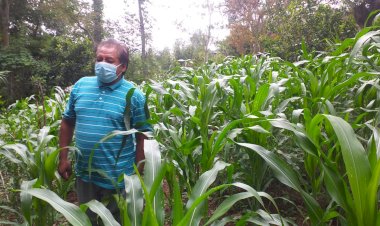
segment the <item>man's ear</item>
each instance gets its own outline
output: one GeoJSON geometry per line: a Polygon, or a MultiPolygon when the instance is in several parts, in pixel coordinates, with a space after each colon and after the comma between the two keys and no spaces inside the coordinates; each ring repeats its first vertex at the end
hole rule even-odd
{"type": "Polygon", "coordinates": [[[122,73],[123,73],[127,70],[127,66],[124,64],[122,64],[122,73]]]}

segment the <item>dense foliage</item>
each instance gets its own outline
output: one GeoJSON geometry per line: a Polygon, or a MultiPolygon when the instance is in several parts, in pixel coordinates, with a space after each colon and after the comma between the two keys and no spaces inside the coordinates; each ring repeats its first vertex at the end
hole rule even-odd
{"type": "MultiPolygon", "coordinates": [[[[141,86],[148,98],[154,132],[153,136],[157,141],[147,141],[146,159],[145,175],[124,176],[128,198],[120,202],[124,225],[193,225],[206,224],[223,225],[230,221],[239,226],[249,222],[260,225],[297,225],[305,223],[312,225],[330,224],[355,225],[378,225],[380,221],[378,213],[380,166],[379,156],[380,144],[380,119],[379,30],[375,27],[364,29],[355,36],[336,44],[330,52],[317,53],[311,52],[303,45],[297,61],[292,62],[268,55],[255,56],[249,55],[239,58],[229,57],[220,63],[211,63],[198,67],[177,67],[172,70],[165,81],[150,81],[141,86]]],[[[18,213],[15,221],[41,225],[51,225],[62,220],[57,213],[61,213],[72,225],[88,225],[88,220],[83,211],[88,208],[96,211],[106,225],[115,225],[113,218],[100,202],[90,202],[79,208],[63,199],[71,188],[71,181],[65,183],[56,172],[57,142],[57,130],[67,94],[57,87],[50,96],[34,95],[26,99],[21,99],[8,107],[0,116],[0,157],[3,193],[8,198],[2,199],[2,211],[18,213]]],[[[105,138],[118,134],[129,134],[137,131],[116,131],[105,138]]]]}
{"type": "MultiPolygon", "coordinates": [[[[74,225],[88,225],[89,221],[84,212],[89,208],[98,214],[106,225],[118,225],[103,203],[93,201],[78,207],[67,196],[73,193],[73,178],[64,182],[57,173],[58,130],[62,114],[68,95],[69,87],[82,76],[93,74],[94,45],[103,37],[117,33],[131,48],[131,62],[126,77],[137,83],[147,95],[154,134],[146,134],[155,140],[146,141],[145,174],[120,177],[126,184],[127,199],[119,202],[124,225],[243,225],[250,223],[261,225],[321,225],[325,224],[352,225],[380,225],[378,192],[380,176],[380,64],[380,27],[364,27],[358,34],[351,11],[354,10],[356,19],[361,16],[359,8],[369,13],[378,6],[378,1],[344,1],[292,0],[268,1],[227,0],[225,11],[229,18],[230,36],[220,43],[217,51],[211,52],[209,48],[213,24],[208,24],[208,32],[198,31],[193,34],[189,45],[180,41],[173,44],[173,52],[167,49],[158,52],[149,47],[150,35],[149,12],[144,4],[149,1],[140,1],[140,21],[134,15],[126,13],[125,21],[130,27],[102,20],[103,1],[96,0],[91,8],[88,1],[70,0],[35,1],[31,0],[0,0],[2,49],[0,57],[0,224],[50,225],[68,222],[74,225]]],[[[113,132],[99,142],[118,134],[132,134],[136,130],[113,132]]],[[[207,0],[207,7],[211,11],[211,3],[207,0]]],[[[78,151],[71,146],[73,156],[78,151]]],[[[359,25],[364,26],[362,17],[359,25]]]]}
{"type": "MultiPolygon", "coordinates": [[[[0,106],[7,106],[17,100],[36,93],[47,94],[54,86],[67,87],[80,77],[93,73],[93,49],[101,37],[117,37],[130,47],[132,60],[127,75],[129,79],[139,84],[145,80],[166,77],[168,71],[177,66],[199,66],[210,61],[219,62],[227,56],[241,56],[246,54],[269,53],[273,56],[278,56],[285,60],[296,61],[303,41],[310,51],[330,51],[335,41],[354,36],[358,29],[352,13],[357,4],[352,1],[326,1],[314,0],[310,1],[298,0],[264,1],[226,0],[223,6],[216,5],[211,0],[204,4],[206,17],[211,18],[214,11],[222,10],[228,18],[228,27],[231,31],[229,36],[217,44],[211,42],[217,38],[215,32],[219,25],[209,23],[206,30],[198,30],[192,34],[189,44],[180,40],[173,44],[172,50],[157,51],[151,45],[151,31],[154,24],[149,11],[149,1],[138,1],[125,3],[125,15],[118,21],[108,21],[103,18],[103,1],[61,0],[42,1],[26,0],[2,0],[0,17],[2,46],[0,50],[0,72],[9,85],[0,87],[0,106]],[[131,10],[137,2],[141,5],[140,9],[141,17],[131,10]],[[213,43],[218,48],[211,49],[213,43]]],[[[366,14],[355,11],[355,16],[359,15],[363,17],[377,7],[370,4],[371,8],[365,8],[366,14]]]]}

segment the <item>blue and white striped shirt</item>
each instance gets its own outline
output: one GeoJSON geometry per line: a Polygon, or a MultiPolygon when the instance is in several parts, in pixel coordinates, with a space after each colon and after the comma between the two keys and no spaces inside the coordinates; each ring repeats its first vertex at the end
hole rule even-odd
{"type": "MultiPolygon", "coordinates": [[[[67,119],[71,119],[75,120],[75,145],[80,150],[80,154],[77,154],[75,170],[78,177],[85,181],[94,183],[101,187],[109,189],[121,188],[125,187],[123,181],[118,182],[118,177],[124,174],[130,175],[134,172],[133,167],[136,153],[134,136],[129,135],[126,140],[126,144],[120,153],[123,136],[116,136],[103,142],[99,142],[104,136],[115,130],[126,130],[124,122],[124,113],[126,105],[126,95],[129,89],[134,88],[132,84],[124,79],[110,86],[105,86],[98,82],[97,77],[94,76],[90,77],[83,77],[75,84],[71,92],[63,117],[67,119]],[[119,158],[117,157],[120,152],[119,158]]],[[[135,89],[131,101],[131,128],[135,128],[141,131],[151,130],[150,125],[146,123],[147,117],[144,110],[145,100],[143,93],[139,90],[135,89]]]]}

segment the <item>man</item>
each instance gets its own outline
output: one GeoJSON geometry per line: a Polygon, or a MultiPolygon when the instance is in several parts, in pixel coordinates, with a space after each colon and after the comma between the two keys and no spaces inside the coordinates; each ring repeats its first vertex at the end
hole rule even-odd
{"type": "MultiPolygon", "coordinates": [[[[60,150],[58,172],[64,179],[68,179],[72,172],[71,163],[68,157],[69,148],[75,129],[75,144],[80,152],[76,156],[75,172],[77,177],[76,182],[77,195],[80,205],[94,199],[101,201],[105,199],[112,201],[107,206],[116,218],[119,219],[119,214],[116,202],[112,199],[112,195],[116,193],[119,189],[123,190],[124,184],[120,176],[124,174],[133,174],[133,164],[139,162],[144,159],[143,145],[145,136],[141,134],[131,135],[123,142],[123,136],[117,136],[103,142],[99,142],[104,136],[115,130],[126,130],[124,119],[126,104],[130,104],[130,126],[140,131],[146,131],[152,128],[146,123],[147,117],[144,110],[145,98],[141,91],[135,89],[129,103],[126,103],[126,94],[134,86],[123,78],[123,73],[127,70],[129,59],[128,49],[125,45],[113,39],[109,39],[99,44],[96,51],[95,76],[82,78],[74,85],[62,119],[59,140],[60,150]]],[[[94,226],[96,223],[96,215],[91,212],[87,212],[94,226]]]]}

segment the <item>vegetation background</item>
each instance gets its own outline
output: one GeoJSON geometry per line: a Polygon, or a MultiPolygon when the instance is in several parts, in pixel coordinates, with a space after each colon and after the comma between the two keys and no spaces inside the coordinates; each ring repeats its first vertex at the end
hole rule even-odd
{"type": "MultiPolygon", "coordinates": [[[[258,1],[228,0],[222,5],[215,5],[209,0],[202,7],[209,7],[211,11],[221,7],[229,21],[230,36],[219,42],[216,50],[209,50],[214,24],[208,24],[207,30],[199,30],[192,35],[190,43],[184,43],[179,40],[173,44],[172,48],[156,51],[151,45],[151,25],[148,7],[149,1],[137,1],[140,10],[138,16],[132,11],[125,11],[125,21],[115,22],[105,21],[103,13],[103,1],[76,1],[72,0],[54,1],[1,0],[1,38],[2,42],[0,71],[10,71],[2,76],[8,83],[0,91],[1,99],[5,106],[22,97],[26,97],[36,93],[47,93],[56,85],[63,87],[70,86],[82,76],[93,74],[93,47],[104,37],[120,37],[130,47],[132,62],[126,77],[139,83],[145,80],[163,77],[172,68],[181,64],[182,60],[191,60],[191,65],[198,66],[211,60],[220,62],[226,56],[241,56],[247,54],[269,53],[287,60],[295,60],[299,54],[301,42],[304,41],[309,51],[325,51],[337,40],[353,37],[359,29],[355,22],[353,11],[363,5],[368,8],[373,5],[372,1],[365,3],[345,1],[258,1]],[[129,31],[121,24],[128,24],[129,31]]],[[[367,18],[369,8],[362,17],[367,18]]]]}
{"type": "MultiPolygon", "coordinates": [[[[157,161],[147,161],[144,175],[125,176],[127,194],[135,190],[137,195],[121,202],[123,225],[222,225],[226,224],[241,225],[380,225],[378,188],[380,175],[380,85],[379,80],[380,56],[379,51],[380,35],[377,16],[380,1],[323,0],[225,0],[222,5],[215,5],[209,0],[202,5],[210,12],[221,7],[228,18],[229,37],[217,43],[217,49],[211,49],[210,44],[216,24],[207,24],[207,29],[194,32],[189,43],[175,42],[172,48],[158,51],[151,45],[151,26],[148,0],[136,0],[139,10],[136,15],[126,10],[124,23],[131,25],[128,31],[116,22],[106,21],[103,15],[103,0],[0,0],[1,39],[0,60],[0,203],[2,224],[52,225],[60,224],[89,225],[83,210],[90,208],[98,213],[105,225],[116,225],[101,203],[91,202],[79,208],[64,200],[71,194],[73,181],[64,182],[56,172],[56,158],[58,153],[57,136],[61,116],[70,86],[83,76],[93,75],[95,45],[105,37],[120,37],[131,49],[131,61],[126,78],[136,83],[147,95],[156,142],[150,145],[146,154],[157,161]]],[[[108,136],[133,133],[136,131],[116,131],[108,136]]]]}

